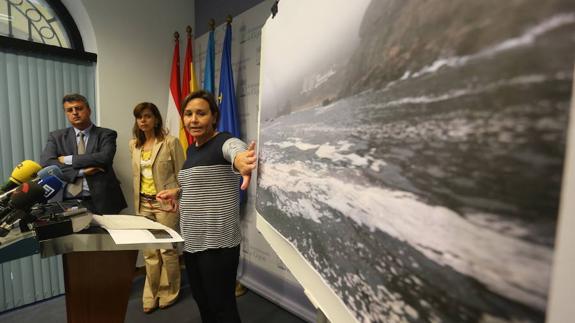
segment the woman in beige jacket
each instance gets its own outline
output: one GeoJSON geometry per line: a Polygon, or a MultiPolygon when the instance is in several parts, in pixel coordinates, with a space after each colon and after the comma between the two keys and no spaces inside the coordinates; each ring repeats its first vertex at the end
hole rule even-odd
{"type": "MultiPolygon", "coordinates": [[[[176,230],[178,225],[178,214],[168,211],[171,207],[162,205],[156,200],[156,193],[169,188],[178,188],[177,175],[185,159],[183,150],[178,139],[167,134],[163,126],[162,118],[157,107],[152,103],[144,102],[136,105],[133,112],[135,119],[133,134],[134,138],[128,143],[131,151],[135,210],[137,214],[149,218],[176,230]]],[[[173,249],[144,250],[144,255],[146,266],[146,279],[143,294],[143,309],[145,313],[150,313],[159,307],[165,308],[173,304],[177,299],[180,287],[180,269],[177,250],[173,249]]]]}

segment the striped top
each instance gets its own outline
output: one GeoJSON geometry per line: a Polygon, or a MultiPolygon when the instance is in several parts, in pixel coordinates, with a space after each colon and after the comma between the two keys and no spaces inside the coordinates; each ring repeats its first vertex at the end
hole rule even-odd
{"type": "Polygon", "coordinates": [[[247,144],[226,132],[221,132],[200,147],[193,145],[189,146],[186,160],[178,175],[178,180],[182,191],[179,203],[181,232],[184,239],[184,250],[191,253],[209,249],[235,247],[240,243],[241,239],[239,216],[239,189],[240,175],[233,168],[232,163],[237,153],[247,149],[247,144]]]}

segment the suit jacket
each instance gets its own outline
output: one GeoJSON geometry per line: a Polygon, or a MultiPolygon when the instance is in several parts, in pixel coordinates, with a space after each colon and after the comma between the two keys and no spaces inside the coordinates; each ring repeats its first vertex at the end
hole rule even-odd
{"type": "MultiPolygon", "coordinates": [[[[165,189],[179,187],[177,180],[177,175],[185,160],[185,157],[179,140],[172,136],[168,135],[161,141],[156,140],[152,149],[151,162],[152,160],[152,175],[157,193],[165,189]]],[[[135,212],[139,214],[141,173],[140,163],[142,147],[136,148],[136,139],[132,139],[129,143],[132,159],[132,170],[135,212]]]]}
{"type": "Polygon", "coordinates": [[[48,139],[47,143],[41,155],[41,163],[43,167],[50,165],[55,165],[59,166],[63,173],[65,182],[72,183],[78,175],[80,169],[88,167],[102,167],[104,171],[86,177],[87,182],[93,203],[98,212],[102,214],[116,214],[126,207],[127,205],[118,180],[113,168],[113,161],[116,150],[116,144],[117,132],[110,129],[98,127],[94,125],[90,131],[85,153],[81,155],[77,155],[77,150],[76,135],[73,127],[57,130],[50,133],[48,139]],[[66,156],[73,155],[73,160],[72,165],[67,165],[63,164],[58,161],[58,156],[66,156]]]}

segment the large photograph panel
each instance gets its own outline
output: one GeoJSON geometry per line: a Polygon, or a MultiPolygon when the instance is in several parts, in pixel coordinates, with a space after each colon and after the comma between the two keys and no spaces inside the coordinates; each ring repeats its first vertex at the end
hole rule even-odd
{"type": "Polygon", "coordinates": [[[569,0],[467,1],[343,0],[281,1],[279,15],[266,24],[262,38],[261,94],[257,211],[294,245],[361,322],[543,322],[545,318],[559,202],[575,50],[575,3],[569,0]]]}

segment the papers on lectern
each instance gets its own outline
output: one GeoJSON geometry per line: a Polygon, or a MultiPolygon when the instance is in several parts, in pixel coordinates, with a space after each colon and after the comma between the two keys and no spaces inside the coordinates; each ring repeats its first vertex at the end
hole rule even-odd
{"type": "Polygon", "coordinates": [[[102,227],[108,229],[126,229],[130,230],[135,229],[161,229],[165,228],[165,226],[157,222],[151,220],[142,216],[126,215],[94,215],[93,218],[94,222],[95,222],[102,227]]]}
{"type": "Polygon", "coordinates": [[[108,231],[116,244],[130,244],[153,243],[160,243],[183,242],[183,238],[174,230],[164,225],[141,216],[125,215],[94,215],[94,222],[108,231]]]}

